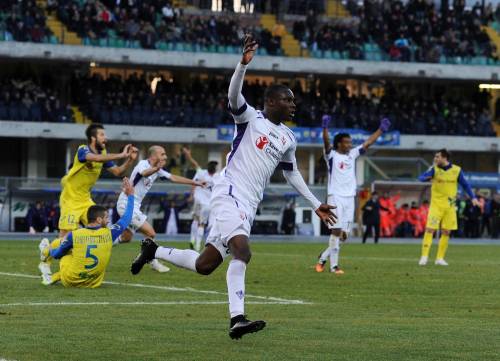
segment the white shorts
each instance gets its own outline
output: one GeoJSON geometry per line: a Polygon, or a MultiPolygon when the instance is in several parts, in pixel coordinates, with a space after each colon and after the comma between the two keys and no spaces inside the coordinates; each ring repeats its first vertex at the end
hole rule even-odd
{"type": "Polygon", "coordinates": [[[347,233],[349,233],[351,229],[352,224],[354,220],[355,202],[355,197],[347,197],[331,195],[328,195],[328,199],[327,201],[328,205],[333,205],[337,207],[336,209],[333,209],[333,213],[337,216],[337,223],[333,226],[329,226],[329,229],[341,229],[347,233]]]}
{"type": "MultiPolygon", "coordinates": [[[[134,233],[146,222],[147,218],[147,216],[141,212],[139,207],[135,205],[134,206],[134,207],[132,219],[130,224],[127,228],[133,233],[134,233]]],[[[119,199],[116,206],[119,216],[122,217],[126,210],[127,200],[126,198],[124,202],[119,199]]]]}
{"type": "Polygon", "coordinates": [[[240,235],[250,236],[251,226],[254,216],[250,211],[230,195],[223,194],[212,198],[210,205],[211,209],[210,213],[211,227],[205,244],[210,244],[218,250],[223,259],[230,254],[229,249],[227,244],[229,240],[235,236],[240,235]]]}
{"type": "Polygon", "coordinates": [[[201,224],[207,225],[209,221],[210,211],[210,204],[205,204],[197,202],[194,203],[193,212],[194,216],[198,219],[198,223],[201,224]]]}

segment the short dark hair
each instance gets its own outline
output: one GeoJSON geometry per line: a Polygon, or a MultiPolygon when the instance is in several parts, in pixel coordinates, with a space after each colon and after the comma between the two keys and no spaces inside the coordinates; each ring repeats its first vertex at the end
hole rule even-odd
{"type": "Polygon", "coordinates": [[[440,153],[441,156],[445,158],[449,161],[451,159],[451,155],[449,151],[445,148],[438,150],[437,154],[438,153],[440,153]]]}
{"type": "Polygon", "coordinates": [[[104,129],[104,127],[102,124],[98,123],[91,123],[87,128],[85,133],[88,141],[90,144],[91,140],[91,137],[96,137],[98,128],[99,129],[104,129]]]}
{"type": "Polygon", "coordinates": [[[88,223],[90,223],[95,222],[98,217],[104,217],[106,211],[107,211],[105,207],[97,205],[90,206],[87,212],[87,219],[88,223]]]}
{"type": "Polygon", "coordinates": [[[347,133],[339,133],[335,135],[333,142],[333,148],[336,150],[338,148],[338,144],[345,138],[350,138],[350,135],[347,133]]]}
{"type": "Polygon", "coordinates": [[[215,172],[216,168],[217,168],[218,162],[216,161],[211,161],[209,162],[208,162],[207,166],[207,170],[211,171],[211,170],[215,172]]]}
{"type": "Polygon", "coordinates": [[[275,99],[278,95],[288,91],[290,90],[287,86],[280,84],[273,84],[269,86],[265,89],[264,96],[264,100],[266,101],[269,99],[275,99]]]}

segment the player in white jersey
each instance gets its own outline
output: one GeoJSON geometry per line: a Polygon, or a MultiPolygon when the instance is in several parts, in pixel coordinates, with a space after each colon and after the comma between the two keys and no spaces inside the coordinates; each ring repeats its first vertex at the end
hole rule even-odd
{"type": "Polygon", "coordinates": [[[231,152],[227,155],[226,166],[215,183],[210,204],[214,220],[203,252],[199,254],[193,250],[182,250],[166,247],[160,247],[152,241],[146,240],[142,243],[141,252],[133,262],[131,268],[132,274],[137,274],[147,262],[155,257],[203,275],[208,275],[214,271],[228,255],[232,256],[227,271],[227,282],[230,317],[229,336],[234,339],[239,338],[246,334],[262,330],[265,326],[265,321],[248,321],[244,315],[245,277],[246,268],[251,256],[249,244],[250,229],[255,216],[257,207],[263,197],[264,190],[276,168],[281,167],[286,180],[309,202],[319,217],[326,223],[331,224],[335,223],[335,217],[330,210],[334,207],[321,203],[309,190],[297,168],[295,153],[297,144],[293,133],[282,122],[289,121],[293,118],[295,110],[293,91],[282,85],[273,85],[267,88],[264,94],[264,111],[259,111],[247,104],[241,92],[247,65],[252,60],[258,44],[247,34],[242,58],[233,75],[229,87],[229,104],[236,126],[236,130],[231,152]]]}
{"type": "Polygon", "coordinates": [[[192,233],[191,237],[190,248],[200,252],[203,238],[205,233],[205,229],[209,227],[210,205],[210,200],[215,179],[218,176],[217,171],[218,161],[209,161],[207,165],[207,169],[202,169],[197,161],[192,157],[191,152],[188,148],[184,147],[182,150],[187,160],[193,165],[196,170],[196,173],[193,178],[194,181],[202,182],[206,183],[205,187],[193,187],[192,193],[194,198],[193,215],[193,223],[197,225],[194,233],[192,224],[192,233]]]}
{"type": "Polygon", "coordinates": [[[366,151],[390,126],[390,121],[386,118],[381,120],[379,129],[372,134],[362,145],[353,148],[352,140],[349,134],[345,133],[339,133],[335,135],[333,143],[333,148],[330,144],[328,126],[331,120],[331,116],[325,114],[322,119],[324,148],[324,157],[327,164],[328,174],[328,204],[336,205],[335,213],[337,217],[337,222],[333,227],[329,227],[331,231],[328,248],[320,254],[316,268],[316,272],[323,272],[327,259],[330,258],[330,271],[338,275],[345,273],[339,266],[338,262],[340,247],[340,240],[345,241],[349,234],[354,218],[355,207],[356,183],[355,164],[358,157],[366,152],[366,151]]]}
{"type": "MultiPolygon", "coordinates": [[[[133,237],[133,234],[137,231],[149,238],[154,238],[156,234],[153,228],[147,221],[147,216],[141,210],[141,205],[142,201],[155,182],[158,178],[167,179],[174,183],[185,184],[195,186],[203,186],[204,183],[191,180],[187,178],[171,174],[163,169],[166,163],[167,156],[164,148],[160,146],[151,146],[148,151],[148,158],[139,162],[133,170],[130,178],[134,187],[135,196],[134,203],[134,208],[132,220],[128,228],[114,242],[114,244],[130,242],[133,237]]],[[[117,207],[118,214],[122,217],[126,210],[127,196],[122,192],[118,198],[117,207]]],[[[169,271],[169,268],[163,265],[157,260],[153,260],[149,263],[153,269],[161,273],[169,271]]]]}

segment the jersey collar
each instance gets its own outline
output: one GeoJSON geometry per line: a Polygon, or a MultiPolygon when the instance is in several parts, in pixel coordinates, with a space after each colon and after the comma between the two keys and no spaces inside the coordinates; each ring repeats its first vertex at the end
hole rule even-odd
{"type": "Polygon", "coordinates": [[[445,170],[445,171],[450,169],[452,167],[452,163],[450,163],[452,162],[448,163],[448,165],[443,167],[439,167],[440,169],[445,170]]]}
{"type": "Polygon", "coordinates": [[[89,226],[85,227],[88,229],[95,230],[102,228],[102,226],[98,225],[100,226],[97,226],[93,227],[89,226]]]}

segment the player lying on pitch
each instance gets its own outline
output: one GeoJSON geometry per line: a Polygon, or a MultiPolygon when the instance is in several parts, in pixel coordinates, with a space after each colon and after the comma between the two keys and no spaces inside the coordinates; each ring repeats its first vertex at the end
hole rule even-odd
{"type": "MultiPolygon", "coordinates": [[[[104,127],[100,124],[95,123],[88,126],[85,133],[88,143],[79,146],[72,163],[66,175],[62,178],[61,183],[60,207],[61,211],[59,222],[59,236],[51,244],[51,248],[57,248],[63,238],[71,231],[77,230],[81,224],[88,225],[87,214],[89,207],[95,205],[91,196],[91,191],[104,168],[116,177],[121,177],[137,158],[138,152],[136,148],[130,144],[126,145],[121,153],[115,154],[107,153],[106,146],[108,142],[104,127]],[[123,159],[124,163],[118,167],[113,161],[123,159]]],[[[50,262],[42,262],[38,265],[42,274],[51,274],[50,262]]],[[[48,247],[49,240],[45,239],[40,243],[40,248],[48,247]]]]}
{"type": "Polygon", "coordinates": [[[230,319],[229,336],[234,339],[240,338],[246,334],[262,330],[267,324],[263,321],[251,321],[246,318],[244,310],[245,290],[245,272],[251,257],[249,241],[251,226],[255,217],[257,208],[263,197],[264,190],[272,175],[278,167],[282,168],[285,179],[309,202],[316,213],[326,224],[335,223],[335,217],[331,212],[332,206],[322,203],[311,193],[297,168],[295,154],[297,142],[292,131],[282,123],[292,119],[296,109],[293,92],[287,87],[282,85],[272,85],[267,88],[264,95],[264,111],[258,111],[248,104],[241,93],[247,66],[253,58],[258,46],[251,35],[245,37],[243,56],[231,79],[228,96],[229,104],[236,126],[236,130],[231,151],[227,158],[226,167],[215,181],[210,204],[214,221],[207,239],[205,248],[201,254],[193,250],[183,250],[167,247],[161,247],[151,240],[145,239],[141,246],[141,252],[133,262],[131,268],[133,274],[139,273],[143,266],[153,258],[158,258],[203,275],[208,275],[221,265],[226,256],[232,255],[227,271],[227,283],[230,319]]]}
{"type": "Polygon", "coordinates": [[[123,178],[122,191],[128,198],[126,211],[122,218],[110,228],[105,228],[109,221],[109,216],[107,211],[104,207],[96,205],[91,206],[87,212],[88,223],[86,227],[69,232],[63,239],[57,248],[51,248],[48,244],[41,248],[41,258],[46,261],[51,258],[60,259],[59,272],[52,274],[46,273],[42,274],[42,284],[49,285],[60,281],[66,287],[96,288],[102,284],[107,266],[109,261],[114,240],[118,238],[126,229],[130,223],[134,208],[134,189],[127,178],[123,178]]]}

